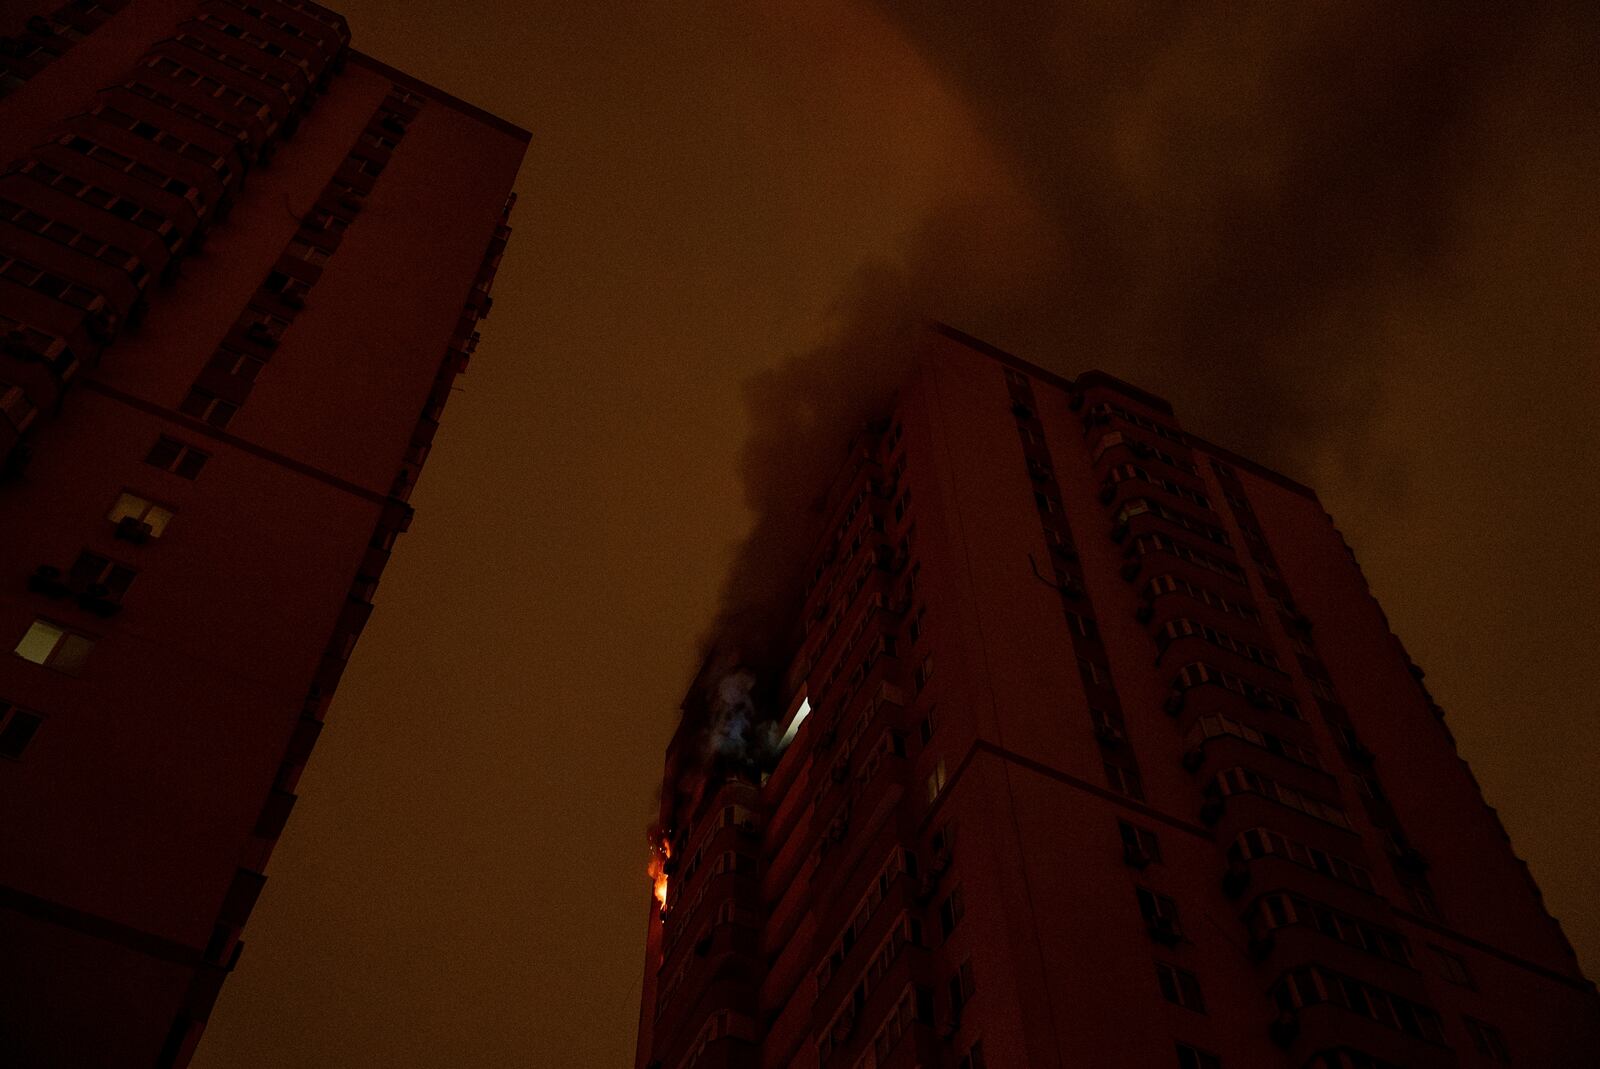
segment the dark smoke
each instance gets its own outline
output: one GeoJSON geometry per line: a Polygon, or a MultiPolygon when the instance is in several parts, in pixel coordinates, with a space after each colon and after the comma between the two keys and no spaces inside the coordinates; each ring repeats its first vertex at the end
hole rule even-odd
{"type": "Polygon", "coordinates": [[[940,319],[1066,375],[1100,367],[1168,397],[1203,434],[1293,474],[1332,452],[1343,464],[1359,464],[1365,426],[1378,414],[1385,368],[1395,355],[1384,341],[1392,296],[1449,268],[1449,231],[1481,170],[1516,159],[1492,119],[1550,104],[1577,116],[1600,114],[1593,56],[1600,53],[1600,18],[1594,5],[1302,4],[976,4],[951,2],[878,5],[958,94],[1011,172],[1019,189],[976,190],[925,221],[906,241],[900,260],[866,268],[839,301],[834,340],[746,383],[751,429],[740,465],[754,525],[730,572],[714,640],[762,659],[783,644],[780,628],[798,592],[798,563],[816,532],[815,502],[853,433],[888,405],[920,323],[940,319]],[[1554,57],[1572,68],[1529,80],[1521,64],[1552,41],[1569,41],[1554,57]]]}

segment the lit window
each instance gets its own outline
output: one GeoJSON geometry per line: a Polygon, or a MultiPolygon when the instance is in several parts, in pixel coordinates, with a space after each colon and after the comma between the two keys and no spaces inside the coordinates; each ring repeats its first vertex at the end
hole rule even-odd
{"type": "Polygon", "coordinates": [[[943,790],[947,782],[945,761],[941,758],[927,780],[927,797],[929,802],[933,802],[943,790]]]}
{"type": "Polygon", "coordinates": [[[106,518],[114,524],[120,524],[125,519],[129,518],[148,527],[147,538],[160,538],[173,516],[173,512],[130,492],[122,492],[106,518]]]}
{"type": "Polygon", "coordinates": [[[46,621],[36,619],[15,648],[16,653],[32,663],[43,665],[71,675],[80,674],[94,643],[91,639],[46,621]]]}

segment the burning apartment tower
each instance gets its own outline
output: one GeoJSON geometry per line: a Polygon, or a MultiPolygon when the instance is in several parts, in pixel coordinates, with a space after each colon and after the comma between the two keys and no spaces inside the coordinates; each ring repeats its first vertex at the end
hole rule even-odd
{"type": "Polygon", "coordinates": [[[1488,1065],[1587,1066],[1600,1048],[1600,1001],[1453,743],[1443,716],[1312,491],[1182,430],[1167,403],[1099,372],[1068,381],[946,329],[932,333],[891,413],[851,450],[833,481],[790,622],[789,663],[772,683],[778,744],[759,766],[706,755],[724,722],[713,668],[690,690],[684,727],[672,742],[658,844],[660,906],[650,910],[636,1069],[1008,1069],[1068,1067],[1384,1069],[1488,1065]]]}
{"type": "Polygon", "coordinates": [[[466,368],[506,239],[509,192],[529,136],[523,131],[353,51],[344,18],[305,0],[104,0],[0,7],[0,634],[0,1065],[149,1067],[186,1065],[228,970],[336,684],[363,625],[455,377],[466,368]]]}

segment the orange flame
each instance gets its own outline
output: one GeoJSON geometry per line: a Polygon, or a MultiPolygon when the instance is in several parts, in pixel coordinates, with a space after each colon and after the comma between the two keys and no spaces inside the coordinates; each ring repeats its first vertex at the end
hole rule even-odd
{"type": "Polygon", "coordinates": [[[670,841],[663,836],[652,843],[652,855],[647,868],[647,873],[653,883],[654,894],[662,913],[666,912],[668,885],[668,876],[665,870],[666,863],[671,857],[670,841]]]}

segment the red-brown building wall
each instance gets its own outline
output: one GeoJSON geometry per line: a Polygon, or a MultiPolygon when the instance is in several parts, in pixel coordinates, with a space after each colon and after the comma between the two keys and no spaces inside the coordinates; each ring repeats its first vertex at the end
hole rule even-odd
{"type": "MultiPolygon", "coordinates": [[[[791,711],[804,695],[814,709],[760,787],[759,884],[756,918],[716,912],[717,886],[676,871],[664,917],[652,909],[637,1065],[643,1069],[1073,1065],[1358,1067],[1494,1064],[1496,1041],[1520,1064],[1582,1065],[1600,1040],[1600,1003],[1489,810],[1331,522],[1309,490],[1184,433],[1163,401],[1095,372],[1070,383],[942,327],[929,335],[891,412],[861,438],[829,491],[792,629],[792,667],[770,705],[791,711]],[[672,948],[719,945],[726,925],[756,924],[758,952],[697,960],[672,948]],[[1176,1004],[1157,981],[1158,962],[1193,974],[1204,1008],[1176,1004]],[[1176,932],[1152,930],[1136,896],[1141,887],[1177,903],[1176,932]],[[737,967],[761,976],[757,1006],[726,1001],[721,980],[737,967]],[[1301,843],[1253,858],[1233,844],[1257,825],[1301,843]],[[1120,822],[1156,836],[1160,859],[1129,863],[1120,822]],[[904,911],[912,933],[903,949],[875,958],[889,916],[904,911]],[[897,849],[916,857],[915,870],[870,888],[897,849]],[[1365,984],[1372,1012],[1332,1004],[1351,991],[1338,976],[1365,984]],[[1291,895],[1296,921],[1271,929],[1264,910],[1291,895]],[[1224,716],[1257,735],[1195,734],[1224,716]],[[965,913],[947,934],[942,921],[958,888],[965,913]],[[973,980],[963,1007],[951,998],[964,966],[973,980]],[[1452,977],[1436,949],[1455,956],[1471,977],[1452,977]],[[1176,592],[1151,585],[1166,573],[1190,581],[1176,592]],[[901,1011],[883,989],[916,993],[901,1011]]],[[[661,821],[676,851],[693,850],[718,818],[718,784],[754,774],[713,765],[703,789],[665,794],[661,821]]],[[[700,724],[723,667],[713,660],[689,693],[689,723],[700,724]]],[[[678,768],[695,732],[674,740],[678,768]]]]}
{"type": "MultiPolygon", "coordinates": [[[[525,133],[364,56],[356,55],[272,124],[279,129],[242,183],[238,163],[224,186],[228,218],[206,220],[204,241],[182,241],[176,277],[147,286],[148,315],[103,348],[75,334],[84,364],[56,406],[42,404],[0,494],[0,700],[44,718],[18,758],[0,762],[0,1060],[42,1067],[186,1065],[226,971],[342,664],[370,609],[371,589],[408,514],[407,498],[451,380],[464,367],[504,240],[509,191],[528,140],[525,133]],[[223,344],[246,350],[235,325],[252,305],[292,320],[277,345],[253,349],[264,361],[225,427],[179,411],[223,344]],[[348,174],[351,150],[385,162],[366,196],[341,209],[349,223],[319,269],[284,255],[335,177],[348,174]],[[138,570],[115,615],[104,617],[29,584],[40,565],[67,570],[85,549],[138,570]],[[84,669],[74,677],[9,652],[38,617],[95,639],[84,669]],[[106,514],[123,490],[159,503],[175,514],[163,535],[138,545],[118,537],[106,514]],[[187,479],[144,462],[160,434],[210,454],[197,478],[187,479]],[[286,307],[260,287],[275,268],[314,281],[300,308],[286,307]],[[362,140],[377,133],[396,143],[391,149],[362,140]]],[[[231,5],[135,0],[0,100],[0,163],[25,156],[52,137],[198,10],[246,18],[231,5]]],[[[26,320],[41,308],[62,324],[72,320],[14,286],[0,294],[0,311],[26,320]]],[[[1,193],[40,211],[64,198],[20,174],[1,193]]],[[[327,34],[343,20],[269,1],[271,16],[327,34]]],[[[70,199],[85,228],[129,226],[70,199]]],[[[0,367],[0,381],[36,366],[19,359],[0,367]]]]}

